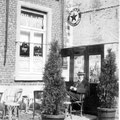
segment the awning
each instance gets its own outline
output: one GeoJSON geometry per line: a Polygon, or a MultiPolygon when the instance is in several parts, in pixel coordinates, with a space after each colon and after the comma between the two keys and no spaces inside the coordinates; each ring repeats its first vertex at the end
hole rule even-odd
{"type": "Polygon", "coordinates": [[[84,55],[86,51],[88,55],[89,54],[94,54],[92,53],[97,54],[104,53],[104,45],[103,44],[99,45],[95,45],[83,46],[76,47],[66,48],[61,49],[60,55],[61,53],[62,57],[68,57],[66,56],[77,55],[75,54],[80,55],[84,55]]]}
{"type": "Polygon", "coordinates": [[[61,53],[62,57],[65,57],[70,56],[74,54],[84,54],[86,47],[74,47],[70,48],[65,48],[61,49],[61,53]]]}

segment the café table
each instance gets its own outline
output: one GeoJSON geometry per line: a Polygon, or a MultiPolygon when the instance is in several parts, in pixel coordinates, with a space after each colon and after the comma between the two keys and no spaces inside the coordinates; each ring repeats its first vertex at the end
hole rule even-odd
{"type": "Polygon", "coordinates": [[[17,120],[19,120],[19,104],[14,102],[5,102],[5,108],[6,108],[5,112],[5,116],[6,116],[6,112],[8,112],[8,116],[9,120],[14,120],[12,119],[17,120]]]}

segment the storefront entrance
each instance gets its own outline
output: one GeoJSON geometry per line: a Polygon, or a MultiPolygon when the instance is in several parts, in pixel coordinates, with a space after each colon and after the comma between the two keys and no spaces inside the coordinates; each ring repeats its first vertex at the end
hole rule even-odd
{"type": "Polygon", "coordinates": [[[91,46],[86,46],[78,47],[68,48],[62,49],[61,53],[63,57],[70,57],[69,64],[69,81],[66,82],[67,86],[67,90],[76,80],[77,82],[77,73],[80,71],[85,72],[85,77],[88,81],[90,83],[89,94],[86,99],[84,103],[85,104],[84,106],[85,112],[90,113],[96,114],[97,111],[96,110],[98,105],[98,101],[96,93],[96,87],[99,82],[99,77],[101,70],[102,59],[104,58],[104,45],[93,45],[91,46]]]}

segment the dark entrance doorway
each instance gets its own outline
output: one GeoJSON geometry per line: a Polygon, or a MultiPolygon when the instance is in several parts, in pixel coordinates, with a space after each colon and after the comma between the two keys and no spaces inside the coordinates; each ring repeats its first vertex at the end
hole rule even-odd
{"type": "Polygon", "coordinates": [[[96,87],[99,81],[99,77],[101,70],[102,59],[104,58],[104,45],[93,45],[89,46],[84,46],[69,48],[65,48],[61,50],[61,53],[63,57],[67,57],[68,56],[70,57],[70,61],[69,66],[70,64],[69,75],[69,82],[66,82],[68,89],[77,79],[77,73],[78,71],[82,71],[85,72],[85,76],[89,82],[90,83],[89,94],[86,98],[84,104],[84,112],[93,114],[97,114],[97,106],[99,105],[97,96],[96,91],[96,87]]]}

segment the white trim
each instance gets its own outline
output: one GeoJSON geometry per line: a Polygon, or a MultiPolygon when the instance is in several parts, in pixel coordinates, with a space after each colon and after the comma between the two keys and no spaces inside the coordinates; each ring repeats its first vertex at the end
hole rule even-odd
{"type": "Polygon", "coordinates": [[[38,10],[48,13],[51,11],[51,8],[50,8],[43,6],[35,4],[34,4],[27,2],[23,1],[19,1],[18,5],[19,3],[20,5],[21,6],[34,9],[37,10],[38,10]]]}
{"type": "MultiPolygon", "coordinates": [[[[18,40],[19,42],[20,34],[20,20],[21,8],[21,4],[20,6],[19,2],[17,2],[17,23],[16,21],[17,25],[16,23],[17,28],[16,32],[17,30],[16,35],[16,42],[18,40]]],[[[16,57],[15,66],[15,80],[17,75],[18,75],[18,70],[17,72],[18,68],[18,61],[17,63],[19,55],[19,49],[18,51],[19,46],[18,48],[19,44],[16,44],[16,54],[15,59],[16,57]]]]}
{"type": "MultiPolygon", "coordinates": [[[[35,14],[39,15],[39,12],[34,11],[25,9],[23,8],[21,8],[22,11],[27,12],[31,12],[35,14]]],[[[43,14],[44,17],[44,13],[40,12],[42,13],[40,13],[42,17],[43,14]]],[[[27,6],[27,8],[28,8],[28,7],[27,6]]]]}
{"type": "Polygon", "coordinates": [[[45,32],[47,30],[38,29],[38,28],[26,27],[21,25],[21,29],[26,29],[33,30],[39,32],[45,32]]]}
{"type": "MultiPolygon", "coordinates": [[[[43,30],[41,29],[42,30],[38,30],[44,34],[45,30],[46,32],[46,36],[44,35],[43,45],[47,43],[48,44],[50,44],[51,40],[51,34],[52,30],[51,32],[52,24],[52,9],[50,8],[39,5],[29,3],[29,2],[18,1],[17,8],[17,31],[16,38],[16,42],[21,40],[19,40],[20,38],[20,28],[21,30],[20,23],[20,19],[21,9],[22,11],[21,6],[28,8],[32,8],[34,11],[34,9],[40,11],[42,11],[46,13],[46,17],[45,18],[47,21],[46,20],[47,24],[46,26],[43,26],[47,28],[43,30]],[[45,40],[46,38],[46,42],[45,40]]],[[[19,75],[17,69],[18,71],[18,65],[19,51],[19,47],[17,47],[18,46],[20,45],[18,44],[16,44],[16,61],[15,70],[15,80],[34,80],[32,79],[37,80],[39,80],[36,78],[41,78],[42,81],[42,74],[36,74],[38,73],[34,74],[37,75],[35,79],[34,79],[34,78],[35,77],[33,74],[31,77],[30,73],[29,76],[30,74],[30,79],[27,79],[25,76],[25,79],[21,77],[23,76],[19,75]],[[32,76],[34,76],[34,77],[33,78],[32,76]]],[[[45,64],[45,62],[47,58],[47,51],[48,53],[47,49],[48,50],[47,46],[45,47],[43,47],[43,52],[44,50],[43,55],[43,59],[44,63],[43,61],[43,67],[45,64]]]]}

